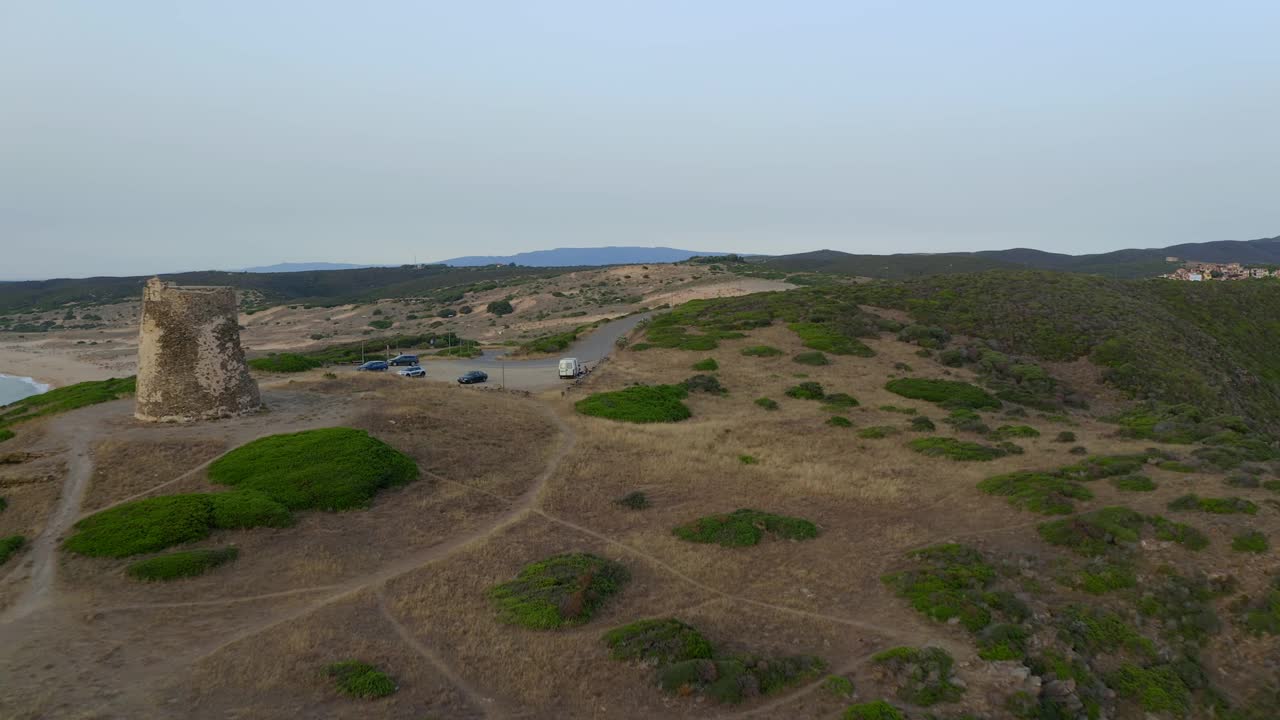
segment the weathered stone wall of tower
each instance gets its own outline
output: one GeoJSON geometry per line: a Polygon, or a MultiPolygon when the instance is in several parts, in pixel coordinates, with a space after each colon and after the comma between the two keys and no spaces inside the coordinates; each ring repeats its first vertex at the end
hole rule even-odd
{"type": "Polygon", "coordinates": [[[182,422],[233,416],[257,410],[261,405],[258,387],[249,374],[239,336],[238,314],[235,292],[231,287],[182,287],[152,278],[144,287],[139,344],[135,416],[141,420],[161,422],[182,422]]]}

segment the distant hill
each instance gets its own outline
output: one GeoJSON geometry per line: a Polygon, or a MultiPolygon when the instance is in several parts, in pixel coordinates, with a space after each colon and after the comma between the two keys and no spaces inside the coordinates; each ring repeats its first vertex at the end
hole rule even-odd
{"type": "Polygon", "coordinates": [[[310,263],[282,263],[266,266],[245,268],[242,272],[259,273],[270,273],[316,271],[345,270],[360,269],[384,266],[338,263],[314,262],[310,263]]]}
{"type": "Polygon", "coordinates": [[[1092,274],[1118,278],[1139,278],[1159,275],[1187,261],[1280,265],[1280,236],[1271,238],[1243,241],[1215,241],[1200,243],[1187,243],[1152,249],[1128,249],[1099,254],[1069,255],[1026,248],[962,253],[872,255],[858,255],[829,250],[772,257],[760,262],[765,268],[784,272],[824,272],[887,279],[904,279],[931,275],[970,272],[995,269],[1040,269],[1092,274]],[[1166,257],[1178,257],[1178,262],[1166,262],[1166,257]]]}
{"type": "Polygon", "coordinates": [[[496,264],[513,264],[532,267],[558,267],[680,262],[699,255],[725,255],[721,252],[695,251],[663,247],[609,247],[592,248],[561,248],[528,252],[505,256],[467,256],[441,261],[442,264],[458,267],[491,265],[496,264]]]}

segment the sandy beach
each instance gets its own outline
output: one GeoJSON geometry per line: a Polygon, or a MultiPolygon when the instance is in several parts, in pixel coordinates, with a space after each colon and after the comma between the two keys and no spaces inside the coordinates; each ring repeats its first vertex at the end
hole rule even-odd
{"type": "Polygon", "coordinates": [[[45,341],[17,342],[0,340],[0,373],[20,377],[28,377],[55,388],[90,380],[98,380],[121,376],[120,370],[113,371],[110,367],[79,359],[64,349],[47,348],[45,341]]]}

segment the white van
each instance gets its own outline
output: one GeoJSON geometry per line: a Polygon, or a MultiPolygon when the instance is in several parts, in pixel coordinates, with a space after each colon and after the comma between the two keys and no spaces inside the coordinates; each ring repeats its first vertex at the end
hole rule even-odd
{"type": "Polygon", "coordinates": [[[558,374],[561,379],[573,379],[578,377],[586,372],[584,367],[577,358],[563,358],[559,360],[558,369],[558,374]]]}

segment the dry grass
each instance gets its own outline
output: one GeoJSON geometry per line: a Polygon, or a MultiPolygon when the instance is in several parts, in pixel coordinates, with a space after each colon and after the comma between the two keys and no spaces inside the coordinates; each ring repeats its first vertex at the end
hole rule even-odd
{"type": "Polygon", "coordinates": [[[180,475],[212,459],[227,449],[225,443],[217,440],[204,440],[197,437],[156,442],[132,440],[106,440],[93,447],[94,470],[82,507],[87,511],[113,503],[141,492],[180,475]]]}

